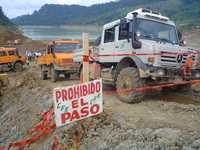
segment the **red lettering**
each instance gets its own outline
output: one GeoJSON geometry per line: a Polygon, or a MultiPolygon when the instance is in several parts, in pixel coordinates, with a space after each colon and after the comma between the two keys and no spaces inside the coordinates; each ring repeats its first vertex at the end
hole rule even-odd
{"type": "Polygon", "coordinates": [[[70,119],[71,114],[69,112],[61,114],[61,121],[63,125],[68,119],[70,119]]]}
{"type": "Polygon", "coordinates": [[[95,84],[93,83],[91,83],[91,94],[94,94],[95,92],[95,84]]]}
{"type": "Polygon", "coordinates": [[[97,82],[96,85],[96,92],[100,92],[101,88],[101,86],[100,82],[97,82]]]}
{"type": "Polygon", "coordinates": [[[82,97],[80,100],[81,106],[89,105],[88,104],[88,102],[84,102],[84,99],[82,97]]]}
{"type": "Polygon", "coordinates": [[[83,87],[83,96],[86,96],[87,94],[87,86],[85,85],[83,85],[82,89],[83,87]]]}
{"type": "Polygon", "coordinates": [[[79,98],[79,85],[78,87],[74,87],[74,98],[79,98]]]}
{"type": "Polygon", "coordinates": [[[78,100],[73,100],[72,103],[72,109],[78,108],[78,100]]]}
{"type": "Polygon", "coordinates": [[[72,115],[70,121],[73,121],[74,119],[78,119],[76,120],[80,119],[80,116],[78,112],[76,111],[78,110],[74,110],[72,113],[72,115]]]}
{"type": "Polygon", "coordinates": [[[90,88],[90,84],[88,84],[88,95],[90,95],[91,89],[90,88]]]}
{"type": "Polygon", "coordinates": [[[92,106],[91,106],[90,110],[91,114],[95,115],[96,114],[99,112],[100,108],[101,107],[97,104],[96,104],[92,106]]]}
{"type": "Polygon", "coordinates": [[[56,91],[56,100],[58,103],[59,99],[60,97],[61,99],[61,92],[60,91],[56,91]]]}
{"type": "Polygon", "coordinates": [[[67,100],[67,91],[66,90],[62,90],[62,100],[65,101],[67,100]]]}
{"type": "Polygon", "coordinates": [[[68,91],[68,97],[71,101],[73,98],[73,92],[72,88],[69,88],[68,91]]]}
{"type": "Polygon", "coordinates": [[[80,86],[80,97],[82,97],[82,86],[80,86]]]}
{"type": "Polygon", "coordinates": [[[89,115],[88,106],[87,106],[81,109],[81,117],[87,117],[89,115]]]}

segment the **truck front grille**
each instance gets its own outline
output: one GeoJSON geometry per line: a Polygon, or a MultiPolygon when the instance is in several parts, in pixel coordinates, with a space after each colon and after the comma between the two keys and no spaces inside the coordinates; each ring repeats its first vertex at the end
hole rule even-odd
{"type": "MultiPolygon", "coordinates": [[[[189,54],[189,53],[182,54],[183,58],[182,56],[182,61],[180,62],[178,62],[178,54],[174,53],[162,53],[161,58],[161,65],[164,67],[171,67],[176,68],[182,66],[184,64],[185,64],[186,61],[189,54]]],[[[193,62],[197,61],[196,60],[196,57],[194,53],[193,55],[193,62]]]]}
{"type": "Polygon", "coordinates": [[[71,59],[62,59],[62,63],[64,64],[73,63],[73,60],[71,59]]]}

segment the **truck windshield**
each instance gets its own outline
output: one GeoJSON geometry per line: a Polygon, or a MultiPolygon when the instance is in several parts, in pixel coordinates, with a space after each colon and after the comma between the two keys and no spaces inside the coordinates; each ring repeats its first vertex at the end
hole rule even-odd
{"type": "Polygon", "coordinates": [[[178,44],[177,35],[175,26],[162,23],[154,21],[142,19],[138,19],[137,22],[136,33],[139,33],[141,38],[149,39],[159,41],[166,42],[174,44],[178,44]]]}
{"type": "Polygon", "coordinates": [[[55,44],[54,50],[56,53],[60,53],[71,52],[76,49],[80,48],[80,44],[57,44],[56,46],[55,44]]]}

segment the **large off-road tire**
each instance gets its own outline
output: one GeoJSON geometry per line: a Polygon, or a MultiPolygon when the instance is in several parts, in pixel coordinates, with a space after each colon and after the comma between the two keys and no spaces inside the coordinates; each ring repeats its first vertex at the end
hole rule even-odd
{"type": "Polygon", "coordinates": [[[59,72],[52,67],[51,72],[51,78],[52,82],[56,82],[57,81],[59,76],[59,72]]]}
{"type": "Polygon", "coordinates": [[[43,67],[45,66],[41,66],[41,76],[42,80],[47,80],[48,76],[48,72],[46,70],[45,71],[43,67]]]}
{"type": "Polygon", "coordinates": [[[17,72],[22,72],[23,70],[23,64],[20,62],[16,62],[14,65],[14,71],[17,72]]]}
{"type": "Polygon", "coordinates": [[[47,80],[48,77],[47,72],[42,70],[41,72],[41,76],[42,80],[47,80]]]}
{"type": "Polygon", "coordinates": [[[129,67],[121,70],[117,78],[116,84],[116,88],[118,96],[119,96],[120,100],[126,103],[137,103],[142,101],[144,96],[144,92],[142,91],[135,91],[134,89],[142,87],[143,85],[142,79],[140,79],[138,69],[133,67],[129,67]]]}

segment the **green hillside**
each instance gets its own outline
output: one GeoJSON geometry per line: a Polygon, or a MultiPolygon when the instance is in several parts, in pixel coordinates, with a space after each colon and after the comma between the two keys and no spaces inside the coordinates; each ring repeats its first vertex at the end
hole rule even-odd
{"type": "Polygon", "coordinates": [[[16,27],[4,14],[0,5],[0,45],[4,44],[2,45],[4,45],[9,41],[14,41],[16,39],[22,39],[22,40],[26,39],[16,27]]]}
{"type": "Polygon", "coordinates": [[[1,6],[0,7],[0,24],[1,26],[10,25],[12,24],[10,21],[4,14],[1,6]]]}
{"type": "Polygon", "coordinates": [[[103,24],[112,20],[123,17],[128,12],[135,9],[140,7],[151,8],[159,11],[163,14],[169,16],[179,24],[187,24],[200,25],[200,0],[119,0],[121,1],[112,2],[104,4],[93,5],[89,7],[76,5],[61,5],[49,4],[42,6],[40,10],[35,12],[31,15],[26,15],[15,18],[12,21],[17,24],[24,25],[47,25],[80,24],[103,24]]]}

